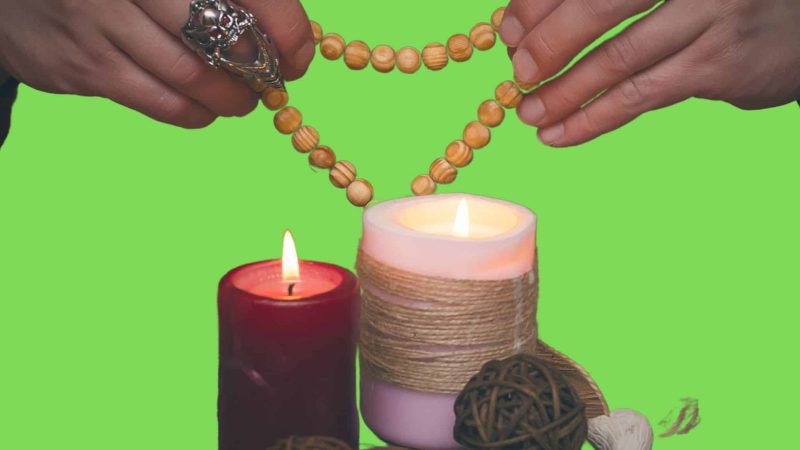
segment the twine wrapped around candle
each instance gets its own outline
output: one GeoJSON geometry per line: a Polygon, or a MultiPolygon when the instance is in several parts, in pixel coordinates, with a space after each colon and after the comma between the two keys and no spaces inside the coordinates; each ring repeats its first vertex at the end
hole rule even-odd
{"type": "Polygon", "coordinates": [[[535,351],[537,340],[536,314],[538,294],[538,276],[535,269],[516,278],[501,280],[465,280],[430,277],[401,270],[387,265],[359,251],[357,268],[363,287],[360,344],[361,367],[376,378],[406,388],[424,392],[457,394],[486,361],[506,358],[518,353],[535,351]]]}

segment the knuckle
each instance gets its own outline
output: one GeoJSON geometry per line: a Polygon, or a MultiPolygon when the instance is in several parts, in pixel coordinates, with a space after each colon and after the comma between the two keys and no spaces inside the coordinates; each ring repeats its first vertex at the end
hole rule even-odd
{"type": "Polygon", "coordinates": [[[170,123],[177,124],[184,124],[193,111],[193,105],[186,99],[176,95],[168,90],[164,90],[159,94],[154,103],[154,110],[160,120],[170,123]]]}
{"type": "Polygon", "coordinates": [[[620,2],[612,0],[579,0],[584,9],[590,17],[593,17],[604,21],[616,17],[620,2]]]}
{"type": "Polygon", "coordinates": [[[112,46],[105,46],[92,45],[85,47],[85,53],[88,58],[88,63],[92,68],[104,72],[112,71],[119,67],[120,58],[120,54],[118,50],[112,46]]]}
{"type": "Polygon", "coordinates": [[[540,30],[534,30],[531,35],[529,50],[531,51],[535,60],[540,61],[550,61],[557,57],[557,52],[556,48],[540,30]]]}
{"type": "Polygon", "coordinates": [[[635,72],[636,68],[635,63],[637,53],[634,45],[627,33],[623,33],[600,47],[602,54],[602,60],[604,61],[605,69],[616,74],[629,74],[635,72]]]}
{"type": "Polygon", "coordinates": [[[554,82],[550,84],[550,88],[543,92],[542,99],[547,107],[546,110],[563,110],[573,108],[581,105],[582,101],[578,96],[575,89],[571,89],[564,87],[562,83],[554,82]]]}
{"type": "Polygon", "coordinates": [[[626,80],[620,84],[618,92],[624,107],[631,109],[640,108],[642,104],[646,103],[648,99],[647,93],[647,89],[650,83],[648,76],[641,74],[643,75],[637,75],[626,80]]]}
{"type": "Polygon", "coordinates": [[[206,67],[201,64],[195,57],[190,57],[190,52],[182,52],[175,61],[169,71],[169,75],[173,80],[174,84],[180,89],[191,89],[202,85],[206,74],[206,67]]]}
{"type": "Polygon", "coordinates": [[[597,120],[594,115],[590,114],[585,108],[580,108],[576,113],[576,122],[577,126],[587,134],[592,135],[596,135],[601,133],[602,129],[601,124],[597,120]]]}

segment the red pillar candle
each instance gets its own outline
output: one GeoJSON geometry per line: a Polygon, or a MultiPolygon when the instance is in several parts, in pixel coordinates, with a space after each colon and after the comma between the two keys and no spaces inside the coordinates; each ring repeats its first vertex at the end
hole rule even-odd
{"type": "Polygon", "coordinates": [[[297,260],[288,231],[284,241],[284,260],[272,260],[245,265],[231,271],[221,280],[218,301],[219,327],[219,384],[218,413],[220,450],[263,450],[279,439],[294,435],[301,436],[321,435],[339,438],[358,449],[358,418],[355,395],[355,355],[357,336],[359,289],[356,277],[346,269],[326,263],[297,260]]]}

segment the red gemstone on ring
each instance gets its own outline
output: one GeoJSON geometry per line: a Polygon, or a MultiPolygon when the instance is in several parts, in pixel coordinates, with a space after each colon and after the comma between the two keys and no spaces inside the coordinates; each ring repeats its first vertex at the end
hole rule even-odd
{"type": "Polygon", "coordinates": [[[214,38],[215,39],[219,38],[221,34],[220,30],[217,28],[212,28],[208,33],[210,37],[214,38]]]}
{"type": "Polygon", "coordinates": [[[231,16],[223,15],[220,21],[220,24],[225,27],[229,26],[232,22],[232,19],[229,17],[231,16]]]}

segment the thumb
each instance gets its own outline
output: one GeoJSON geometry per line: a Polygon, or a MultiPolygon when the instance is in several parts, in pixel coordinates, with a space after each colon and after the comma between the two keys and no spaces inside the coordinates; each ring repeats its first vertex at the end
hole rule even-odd
{"type": "Polygon", "coordinates": [[[315,53],[315,47],[312,28],[308,17],[301,3],[297,0],[235,0],[233,1],[252,13],[257,18],[259,27],[271,38],[273,44],[279,52],[279,65],[283,75],[288,80],[293,80],[302,76],[306,71],[315,53]]]}

